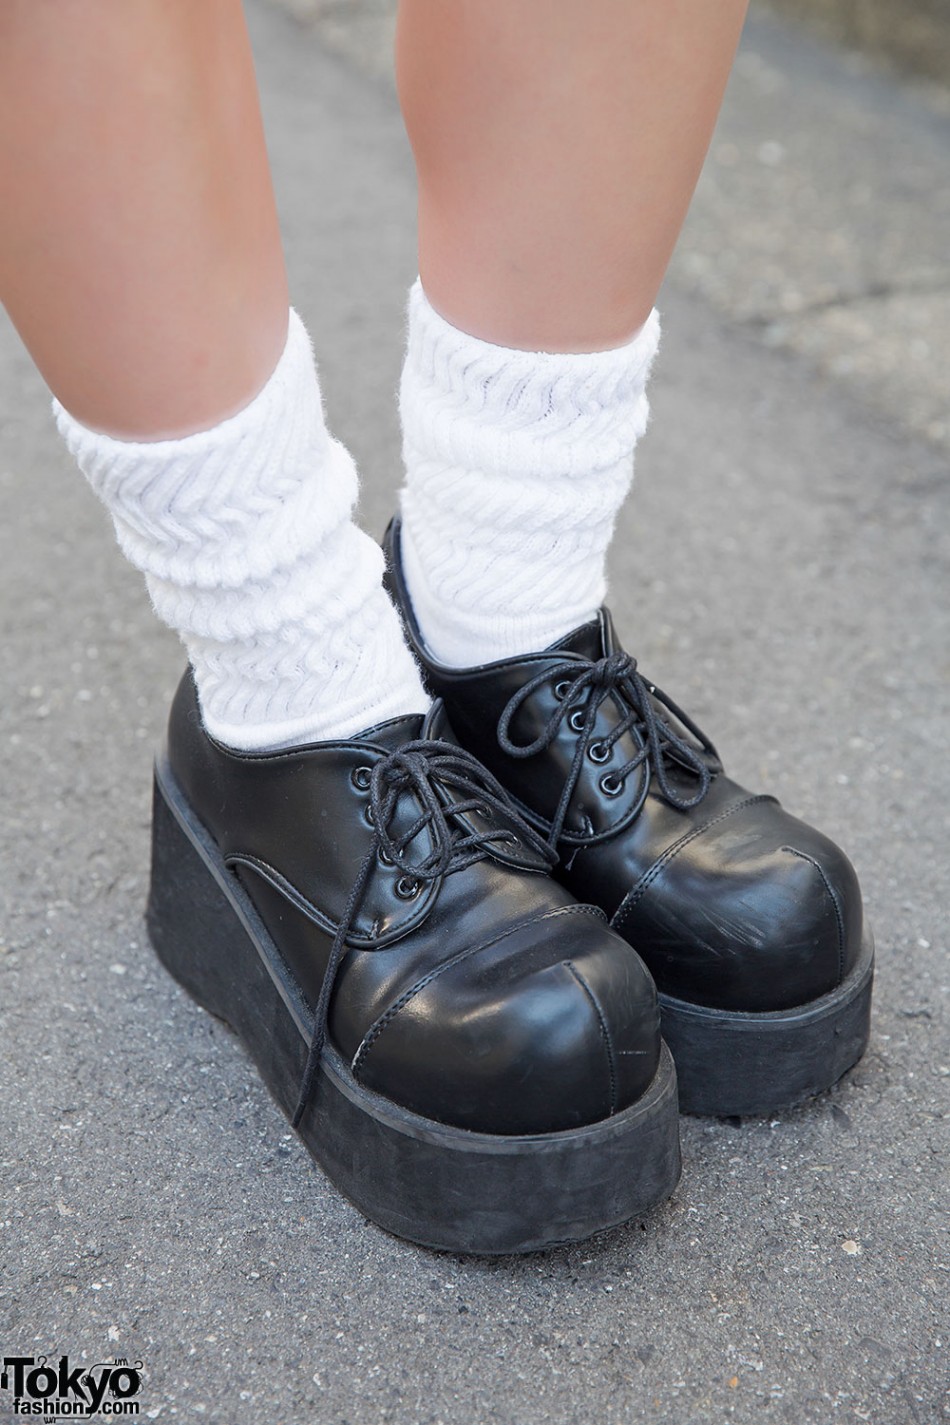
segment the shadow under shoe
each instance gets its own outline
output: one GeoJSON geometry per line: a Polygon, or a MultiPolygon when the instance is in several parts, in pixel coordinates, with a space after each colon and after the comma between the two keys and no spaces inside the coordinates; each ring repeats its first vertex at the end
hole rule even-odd
{"type": "Polygon", "coordinates": [[[867,1045],[873,968],[873,941],[864,926],[858,880],[845,854],[822,834],[787,813],[773,797],[751,794],[726,776],[711,742],[674,703],[637,672],[636,663],[617,643],[608,611],[544,651],[458,671],[429,658],[401,575],[398,520],[386,535],[387,583],[430,691],[443,699],[457,737],[505,786],[523,817],[560,857],[554,874],[574,896],[599,906],[647,965],[658,986],[663,1032],[677,1063],[681,1108],[689,1112],[728,1115],[759,1114],[802,1100],[830,1086],[859,1059],[867,1045]]]}
{"type": "Polygon", "coordinates": [[[427,716],[396,719],[355,738],[273,753],[239,754],[216,743],[202,728],[193,679],[185,675],[172,706],[167,746],[157,764],[149,931],[161,961],[201,1004],[235,1028],[269,1087],[328,1176],[366,1215],[389,1230],[429,1246],[479,1253],[525,1251],[577,1239],[635,1216],[670,1195],[679,1175],[675,1074],[659,1033],[655,988],[648,973],[596,907],[580,904],[547,874],[552,856],[488,772],[456,744],[440,704],[427,716]]]}

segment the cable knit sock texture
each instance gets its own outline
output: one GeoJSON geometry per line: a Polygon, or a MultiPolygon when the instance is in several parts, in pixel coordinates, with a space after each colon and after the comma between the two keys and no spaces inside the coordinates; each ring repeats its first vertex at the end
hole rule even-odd
{"type": "Polygon", "coordinates": [[[535,353],[499,347],[458,331],[432,309],[418,281],[410,291],[408,349],[399,393],[406,478],[401,497],[403,565],[412,604],[431,655],[448,666],[464,667],[542,649],[594,616],[606,593],[605,560],[616,517],[632,481],[634,448],[648,421],[646,383],[659,340],[659,318],[655,310],[637,335],[621,348],[588,354],[535,353]]]}
{"type": "Polygon", "coordinates": [[[110,511],[122,552],[142,571],[157,614],[181,635],[193,666],[206,728],[218,741],[240,750],[265,750],[354,735],[387,718],[424,710],[429,705],[393,608],[381,585],[381,550],[351,520],[359,483],[352,458],[327,432],[309,335],[292,311],[286,348],[271,379],[247,408],[213,428],[181,439],[145,443],[119,440],[87,429],[53,401],[58,427],[89,482],[110,511]]]}

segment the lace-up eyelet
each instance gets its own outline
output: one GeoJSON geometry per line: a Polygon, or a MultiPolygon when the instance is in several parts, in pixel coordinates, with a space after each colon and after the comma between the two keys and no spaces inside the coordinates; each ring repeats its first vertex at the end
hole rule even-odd
{"type": "Polygon", "coordinates": [[[350,780],[353,786],[360,791],[367,791],[370,787],[372,776],[372,769],[367,766],[358,766],[352,771],[350,780]]]}
{"type": "Polygon", "coordinates": [[[416,898],[420,890],[420,885],[418,881],[408,876],[403,875],[399,878],[395,886],[395,893],[399,898],[407,901],[416,898]]]}
{"type": "Polygon", "coordinates": [[[505,843],[513,847],[517,848],[522,846],[522,841],[520,837],[512,831],[505,834],[505,843]]]}
{"type": "Polygon", "coordinates": [[[364,808],[363,817],[366,823],[370,828],[375,829],[375,821],[371,804],[364,808]]]}
{"type": "Polygon", "coordinates": [[[380,865],[387,868],[393,867],[396,864],[391,856],[381,848],[377,851],[377,858],[380,865]]]}
{"type": "Polygon", "coordinates": [[[614,797],[618,795],[623,791],[624,785],[623,779],[612,773],[608,773],[600,778],[599,784],[601,789],[607,796],[614,797]]]}
{"type": "Polygon", "coordinates": [[[490,814],[489,810],[484,803],[477,803],[471,810],[471,814],[479,817],[482,819],[487,820],[490,818],[490,814]]]}
{"type": "Polygon", "coordinates": [[[583,731],[585,720],[585,712],[581,709],[577,709],[568,716],[568,725],[574,732],[579,733],[583,731]]]}
{"type": "Polygon", "coordinates": [[[608,761],[611,755],[611,750],[602,742],[594,742],[588,747],[587,754],[591,761],[598,764],[602,764],[608,761]]]}
{"type": "Polygon", "coordinates": [[[571,684],[569,680],[561,680],[554,685],[554,695],[558,701],[563,701],[569,691],[571,684]]]}

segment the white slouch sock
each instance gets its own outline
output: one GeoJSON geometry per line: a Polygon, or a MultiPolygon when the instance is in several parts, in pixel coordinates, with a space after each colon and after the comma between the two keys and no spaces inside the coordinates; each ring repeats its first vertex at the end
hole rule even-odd
{"type": "Polygon", "coordinates": [[[267,385],[245,409],[211,429],[178,439],[147,442],[122,441],[87,429],[54,400],[58,427],[91,485],[110,511],[122,551],[143,574],[157,614],[181,635],[194,671],[205,725],[213,737],[236,750],[263,750],[352,736],[385,719],[426,709],[428,702],[394,610],[381,585],[383,563],[380,549],[351,520],[359,483],[351,456],[327,432],[312,349],[301,319],[291,311],[286,348],[267,385]]]}
{"type": "Polygon", "coordinates": [[[616,516],[632,482],[634,446],[648,423],[646,383],[659,338],[659,318],[655,310],[635,337],[621,348],[586,354],[539,353],[503,348],[463,333],[434,312],[418,281],[410,291],[408,347],[399,394],[406,477],[402,492],[402,561],[413,609],[430,652],[438,661],[458,668],[543,649],[595,615],[606,592],[605,559],[616,516]]]}

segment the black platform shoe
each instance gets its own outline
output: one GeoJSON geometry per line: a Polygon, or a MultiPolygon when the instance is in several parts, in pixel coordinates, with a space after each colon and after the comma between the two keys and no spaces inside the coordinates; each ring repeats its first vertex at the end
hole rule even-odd
{"type": "Polygon", "coordinates": [[[783,810],[773,797],[751,795],[725,776],[712,744],[672,701],[637,672],[636,662],[617,646],[608,611],[545,651],[460,671],[443,667],[428,656],[405,588],[399,558],[399,523],[395,520],[386,535],[387,582],[430,690],[443,700],[457,737],[502,783],[525,818],[560,856],[555,875],[577,898],[598,904],[643,959],[657,982],[664,1035],[676,1061],[682,1110],[723,1115],[760,1114],[801,1100],[830,1086],[859,1059],[867,1045],[873,968],[873,940],[863,927],[860,891],[852,865],[834,843],[783,810]]]}
{"type": "Polygon", "coordinates": [[[200,1004],[232,1025],[255,1060],[269,1088],[331,1180],[369,1217],[392,1232],[429,1246],[478,1253],[527,1251],[583,1237],[628,1219],[667,1197],[680,1175],[675,1072],[659,1033],[655,989],[646,970],[595,907],[580,905],[547,874],[552,859],[541,838],[522,821],[492,777],[452,741],[442,708],[383,724],[361,737],[270,754],[236,754],[212,740],[202,728],[193,681],[186,674],[172,707],[167,748],[156,769],[149,931],[161,961],[200,1004]]]}

